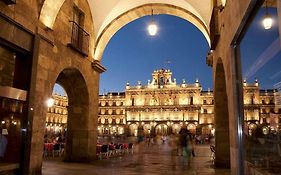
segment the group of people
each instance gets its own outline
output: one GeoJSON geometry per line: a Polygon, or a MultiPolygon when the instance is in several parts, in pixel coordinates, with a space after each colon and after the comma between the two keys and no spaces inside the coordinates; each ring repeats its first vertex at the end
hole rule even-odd
{"type": "Polygon", "coordinates": [[[148,147],[152,144],[156,144],[158,145],[165,144],[167,141],[173,149],[173,152],[177,152],[175,153],[179,156],[183,156],[184,163],[188,165],[190,164],[191,157],[194,156],[195,156],[194,149],[195,139],[193,134],[189,131],[185,125],[183,125],[178,134],[179,135],[170,135],[169,138],[165,135],[159,136],[161,135],[156,135],[155,137],[151,137],[151,135],[144,137],[143,130],[139,130],[140,134],[139,132],[137,139],[137,142],[140,143],[144,141],[148,147]]]}

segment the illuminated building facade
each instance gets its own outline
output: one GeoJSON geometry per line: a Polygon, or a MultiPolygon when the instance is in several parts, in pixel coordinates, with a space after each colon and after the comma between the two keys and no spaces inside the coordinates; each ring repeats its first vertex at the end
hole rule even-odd
{"type": "Polygon", "coordinates": [[[278,131],[280,126],[281,120],[281,113],[280,96],[280,92],[277,91],[273,89],[267,90],[261,90],[259,87],[259,83],[257,80],[253,83],[247,83],[245,79],[243,83],[244,109],[244,118],[245,126],[248,128],[244,130],[249,132],[247,134],[251,135],[254,129],[255,130],[259,124],[262,128],[263,133],[265,134],[269,133],[270,130],[274,131],[278,131]]]}
{"type": "Polygon", "coordinates": [[[181,84],[177,84],[176,79],[172,79],[172,72],[169,70],[161,69],[159,70],[155,70],[152,74],[152,80],[148,80],[147,85],[143,85],[139,81],[137,86],[131,86],[127,82],[125,92],[119,93],[109,93],[106,95],[101,95],[99,99],[99,127],[98,125],[99,134],[118,134],[137,135],[138,126],[142,126],[145,134],[166,134],[177,133],[184,123],[193,133],[210,134],[213,130],[214,118],[213,95],[211,91],[202,91],[202,87],[197,79],[194,84],[188,84],[184,79],[181,84]],[[115,128],[123,128],[118,130],[115,128]]]}
{"type": "MultiPolygon", "coordinates": [[[[131,86],[127,82],[125,92],[113,92],[99,96],[98,135],[137,135],[138,126],[142,126],[145,134],[166,134],[177,133],[184,123],[190,131],[197,134],[214,134],[214,100],[212,91],[203,91],[198,79],[192,84],[188,84],[184,79],[181,84],[176,84],[176,79],[172,79],[172,71],[162,69],[152,72],[152,78],[145,86],[138,82],[137,86],[131,86]]],[[[261,124],[263,131],[266,135],[270,130],[278,130],[280,124],[281,110],[278,100],[280,95],[279,92],[272,90],[261,90],[257,80],[253,83],[243,82],[244,102],[244,120],[247,134],[251,135],[252,131],[256,129],[261,124]]],[[[62,132],[66,129],[67,117],[67,109],[68,101],[66,96],[52,95],[55,102],[53,106],[48,109],[46,121],[46,133],[52,134],[62,132]]]]}
{"type": "MultiPolygon", "coordinates": [[[[127,83],[125,92],[117,93],[109,93],[106,95],[100,95],[99,102],[99,123],[98,130],[100,135],[105,134],[118,134],[137,135],[138,126],[142,126],[145,134],[151,133],[156,134],[166,134],[177,133],[184,123],[190,131],[197,134],[214,134],[214,100],[212,91],[203,91],[198,79],[192,84],[188,84],[184,79],[181,84],[176,84],[176,79],[172,79],[172,71],[162,69],[152,72],[152,80],[148,80],[147,86],[142,85],[139,81],[137,86],[131,86],[127,83]]],[[[244,98],[244,119],[248,134],[252,135],[252,130],[256,129],[259,124],[263,125],[263,130],[265,134],[272,130],[277,130],[281,121],[281,107],[275,104],[279,94],[273,90],[261,90],[257,79],[253,84],[247,83],[245,80],[243,84],[244,98]]]]}
{"type": "Polygon", "coordinates": [[[55,94],[53,94],[52,97],[54,99],[54,103],[50,108],[49,106],[46,118],[46,123],[45,134],[49,135],[53,136],[52,135],[60,133],[64,133],[65,129],[66,130],[67,125],[67,121],[68,111],[67,113],[68,100],[67,96],[63,96],[55,94]]]}

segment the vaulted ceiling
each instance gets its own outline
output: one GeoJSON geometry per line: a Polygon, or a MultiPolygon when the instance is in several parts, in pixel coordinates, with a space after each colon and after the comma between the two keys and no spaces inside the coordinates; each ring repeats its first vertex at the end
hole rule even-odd
{"type": "MultiPolygon", "coordinates": [[[[112,36],[121,28],[130,22],[143,16],[150,15],[153,9],[154,15],[161,14],[167,14],[177,16],[186,20],[190,22],[196,26],[203,34],[208,42],[210,44],[209,31],[209,25],[214,5],[212,0],[88,0],[89,5],[91,10],[94,27],[95,34],[95,38],[94,59],[101,60],[104,49],[112,36]]],[[[41,12],[40,19],[47,27],[52,28],[56,16],[58,12],[64,1],[65,0],[45,0],[43,7],[41,12]]],[[[220,5],[224,5],[226,0],[218,0],[220,5]]]]}

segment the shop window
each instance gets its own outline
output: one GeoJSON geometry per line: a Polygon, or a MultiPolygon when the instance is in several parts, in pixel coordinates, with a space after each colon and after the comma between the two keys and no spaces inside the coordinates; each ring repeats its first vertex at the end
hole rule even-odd
{"type": "Polygon", "coordinates": [[[12,87],[24,90],[29,90],[29,86],[31,70],[31,59],[28,54],[25,54],[14,51],[8,48],[4,47],[0,45],[0,86],[5,86],[12,87]]]}
{"type": "MultiPolygon", "coordinates": [[[[239,81],[241,82],[241,90],[243,85],[242,81],[244,80],[256,87],[257,87],[260,93],[277,91],[278,94],[281,90],[281,49],[280,34],[281,30],[279,29],[281,18],[278,14],[281,15],[281,6],[280,1],[274,0],[267,0],[263,1],[255,1],[257,8],[253,8],[252,12],[249,12],[250,16],[245,25],[240,36],[236,43],[237,59],[241,59],[237,63],[237,70],[241,70],[242,75],[239,81]],[[264,22],[265,17],[269,15],[273,21],[271,27],[269,21],[264,22]],[[258,85],[256,80],[256,78],[258,81],[258,85]]],[[[245,145],[252,145],[250,146],[246,146],[244,150],[247,163],[246,165],[252,165],[251,169],[255,168],[258,169],[263,169],[265,174],[273,172],[281,172],[280,166],[275,166],[281,164],[280,156],[280,152],[274,148],[278,147],[277,140],[278,136],[276,135],[279,131],[280,133],[278,120],[279,114],[274,113],[274,109],[276,107],[272,99],[267,102],[266,99],[262,99],[261,104],[270,104],[271,109],[262,109],[262,114],[270,112],[269,117],[256,116],[251,119],[262,118],[261,120],[255,122],[255,129],[251,130],[251,134],[248,132],[244,132],[247,136],[243,137],[244,139],[245,145]],[[264,130],[262,123],[266,123],[267,122],[270,128],[267,132],[263,132],[264,130]],[[271,144],[270,148],[268,145],[269,141],[271,144]],[[275,161],[267,161],[269,160],[277,160],[275,161]]],[[[252,96],[250,101],[254,105],[258,105],[254,103],[254,96],[252,96]]],[[[252,128],[251,124],[246,123],[248,126],[244,128],[252,128]]],[[[256,114],[261,116],[261,113],[256,114]]],[[[244,168],[249,170],[249,167],[244,168]]]]}

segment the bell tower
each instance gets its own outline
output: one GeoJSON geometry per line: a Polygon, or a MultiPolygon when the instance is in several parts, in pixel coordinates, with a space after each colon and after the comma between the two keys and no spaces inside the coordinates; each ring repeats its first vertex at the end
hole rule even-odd
{"type": "Polygon", "coordinates": [[[159,70],[154,70],[154,72],[152,74],[152,80],[150,84],[148,85],[159,86],[157,87],[168,85],[174,84],[174,82],[172,82],[172,72],[168,69],[161,69],[159,70]]]}

